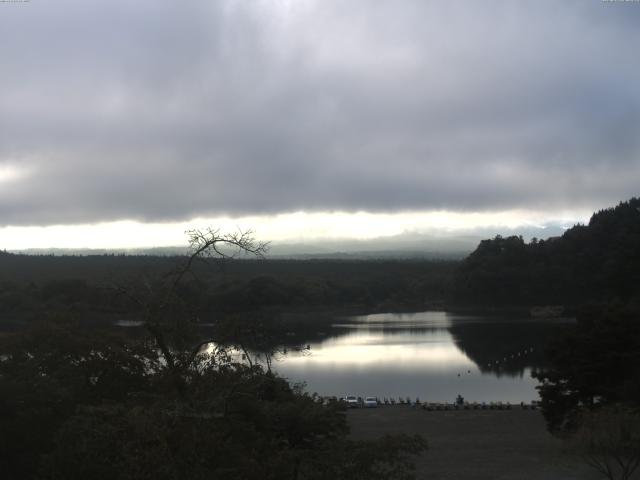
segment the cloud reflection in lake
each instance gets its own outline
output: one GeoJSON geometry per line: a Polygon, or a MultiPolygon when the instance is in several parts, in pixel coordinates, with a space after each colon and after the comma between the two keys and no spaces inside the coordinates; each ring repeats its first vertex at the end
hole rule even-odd
{"type": "MultiPolygon", "coordinates": [[[[479,366],[460,347],[462,343],[473,339],[460,340],[466,328],[472,329],[475,336],[478,329],[492,333],[495,327],[507,332],[514,330],[513,346],[529,344],[528,330],[516,326],[518,319],[511,322],[481,317],[461,317],[442,312],[424,312],[408,314],[382,314],[339,319],[334,326],[341,334],[310,345],[310,352],[292,353],[276,362],[275,368],[282,375],[293,381],[306,381],[310,391],[316,391],[320,394],[341,396],[346,394],[388,396],[409,396],[431,401],[452,401],[458,393],[470,401],[529,401],[539,397],[535,388],[537,383],[531,376],[531,369],[536,366],[524,354],[518,358],[519,364],[507,374],[479,366]]],[[[494,346],[483,343],[483,358],[490,357],[494,346]]],[[[534,324],[537,329],[552,329],[553,325],[542,322],[534,324]]]]}

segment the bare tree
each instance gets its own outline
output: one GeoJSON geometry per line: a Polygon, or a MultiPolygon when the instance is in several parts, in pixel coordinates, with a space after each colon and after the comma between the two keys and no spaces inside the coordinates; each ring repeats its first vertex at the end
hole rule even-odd
{"type": "MultiPolygon", "coordinates": [[[[199,260],[208,259],[221,260],[233,258],[243,255],[263,257],[268,248],[268,243],[255,240],[252,230],[224,233],[217,229],[208,228],[203,230],[195,229],[187,231],[190,253],[177,267],[156,279],[144,278],[138,288],[117,286],[117,290],[126,296],[139,307],[143,316],[142,320],[144,328],[149,332],[161,356],[162,362],[179,383],[183,382],[203,354],[203,348],[214,341],[210,338],[202,338],[196,330],[200,320],[192,305],[183,299],[178,290],[188,277],[196,278],[194,270],[195,263],[199,260]]],[[[222,358],[229,358],[221,349],[213,353],[222,358]]]]}

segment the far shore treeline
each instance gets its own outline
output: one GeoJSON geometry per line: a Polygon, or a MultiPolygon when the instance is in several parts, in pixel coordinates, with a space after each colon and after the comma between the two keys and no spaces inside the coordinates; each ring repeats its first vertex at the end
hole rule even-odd
{"type": "MultiPolygon", "coordinates": [[[[202,259],[194,265],[194,273],[184,285],[182,294],[203,317],[251,311],[286,311],[335,310],[369,312],[454,308],[501,310],[512,308],[525,310],[544,305],[563,306],[568,313],[587,303],[617,303],[637,306],[640,302],[640,200],[634,198],[615,207],[596,212],[587,225],[577,225],[569,229],[560,237],[533,239],[528,243],[518,236],[501,237],[485,240],[464,260],[290,260],[202,259]]],[[[0,252],[0,329],[14,328],[54,311],[76,314],[88,322],[106,322],[135,315],[135,306],[111,287],[128,286],[170,270],[180,257],[106,255],[84,256],[30,256],[0,252]]]]}
{"type": "MultiPolygon", "coordinates": [[[[199,311],[202,319],[212,321],[218,316],[235,313],[257,312],[299,312],[335,310],[361,312],[442,308],[450,291],[453,273],[458,264],[451,261],[435,261],[381,260],[377,261],[317,260],[227,260],[201,259],[193,265],[193,275],[186,279],[181,291],[183,298],[199,311]]],[[[181,257],[111,256],[31,256],[0,253],[0,328],[11,328],[28,323],[49,312],[62,312],[82,317],[87,323],[103,323],[136,316],[137,308],[128,297],[119,294],[120,287],[127,288],[170,271],[181,257]]]]}

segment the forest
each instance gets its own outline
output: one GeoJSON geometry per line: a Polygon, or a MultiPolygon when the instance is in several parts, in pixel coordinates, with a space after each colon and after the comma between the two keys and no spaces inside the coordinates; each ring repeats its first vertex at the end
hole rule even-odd
{"type": "Polygon", "coordinates": [[[569,229],[560,237],[555,237],[544,240],[532,239],[528,244],[520,237],[513,236],[505,238],[498,236],[493,239],[485,240],[457,268],[451,292],[453,303],[480,305],[563,305],[570,308],[592,302],[640,305],[640,199],[633,198],[614,207],[594,213],[587,225],[576,225],[569,229]]]}
{"type": "MultiPolygon", "coordinates": [[[[415,261],[405,260],[303,260],[221,259],[201,258],[193,267],[193,275],[183,281],[181,295],[204,317],[214,318],[228,314],[259,311],[282,312],[342,310],[369,312],[391,310],[418,310],[442,306],[448,293],[456,263],[452,261],[426,260],[415,261]]],[[[0,253],[0,330],[14,328],[50,312],[65,312],[83,317],[85,322],[105,324],[135,315],[136,306],[120,293],[121,288],[136,288],[140,283],[164,274],[181,261],[180,257],[113,256],[109,255],[81,257],[31,256],[0,253]]]]}

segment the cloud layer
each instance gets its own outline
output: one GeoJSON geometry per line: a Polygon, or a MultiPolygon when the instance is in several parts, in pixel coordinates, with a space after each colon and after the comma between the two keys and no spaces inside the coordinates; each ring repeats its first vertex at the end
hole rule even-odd
{"type": "Polygon", "coordinates": [[[0,5],[0,225],[49,225],[121,220],[180,221],[199,216],[267,214],[296,211],[486,211],[518,208],[545,209],[602,207],[638,193],[640,174],[640,66],[636,56],[640,42],[640,3],[590,1],[484,2],[294,0],[189,2],[61,0],[0,5]]]}

